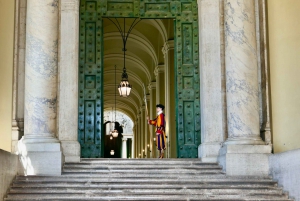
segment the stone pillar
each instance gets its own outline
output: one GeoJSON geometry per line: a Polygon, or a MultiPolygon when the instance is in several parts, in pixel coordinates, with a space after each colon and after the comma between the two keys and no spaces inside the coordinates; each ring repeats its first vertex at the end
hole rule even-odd
{"type": "Polygon", "coordinates": [[[200,37],[199,35],[200,51],[200,78],[201,82],[200,86],[201,100],[201,124],[201,144],[198,149],[198,155],[203,162],[217,162],[220,148],[225,139],[226,119],[226,111],[222,110],[224,106],[226,109],[225,101],[225,97],[223,93],[225,86],[225,82],[222,82],[224,71],[224,64],[222,54],[223,50],[223,46],[222,42],[224,41],[223,32],[222,17],[221,13],[224,1],[198,0],[199,18],[199,29],[200,37]]]}
{"type": "MultiPolygon", "coordinates": [[[[151,152],[150,147],[150,124],[149,126],[146,118],[144,122],[145,128],[145,132],[144,139],[145,151],[148,159],[149,158],[152,156],[150,156],[151,152]],[[149,144],[149,148],[148,146],[149,144]]],[[[146,95],[147,107],[148,111],[148,116],[149,114],[150,99],[150,95],[148,95],[150,94],[146,95]]],[[[147,113],[145,114],[146,116],[147,114],[147,113]]]]}
{"type": "Polygon", "coordinates": [[[172,107],[172,102],[174,102],[175,97],[171,96],[175,91],[175,85],[170,83],[174,83],[175,80],[173,75],[174,71],[174,63],[170,60],[175,58],[170,54],[174,53],[174,40],[170,40],[166,42],[165,43],[162,49],[162,50],[164,57],[165,72],[164,75],[164,89],[165,95],[164,93],[165,101],[165,111],[164,111],[166,123],[166,127],[165,129],[167,137],[168,135],[167,142],[167,151],[165,152],[165,156],[170,159],[171,153],[171,145],[174,149],[176,146],[176,131],[175,124],[172,124],[173,121],[171,121],[173,114],[175,117],[175,107],[172,107]],[[171,141],[175,142],[175,143],[170,143],[171,141]]]}
{"type": "Polygon", "coordinates": [[[135,148],[135,141],[136,137],[134,136],[136,136],[135,129],[135,124],[133,128],[132,144],[131,158],[135,158],[136,157],[135,148]]]}
{"type": "Polygon", "coordinates": [[[138,140],[137,135],[138,131],[137,120],[135,121],[134,130],[134,150],[133,148],[134,152],[134,157],[137,158],[138,158],[138,149],[137,142],[138,142],[137,138],[138,140]]]}
{"type": "Polygon", "coordinates": [[[162,103],[161,104],[165,105],[165,74],[165,65],[158,65],[155,69],[154,73],[156,78],[156,104],[162,103]]]}
{"type": "Polygon", "coordinates": [[[145,115],[145,106],[143,106],[145,105],[141,106],[140,110],[141,114],[141,126],[140,141],[141,150],[142,158],[145,158],[145,152],[146,154],[145,150],[146,152],[145,147],[145,124],[146,120],[145,115]],[[144,149],[144,153],[143,151],[144,149]]]}
{"type": "Polygon", "coordinates": [[[265,144],[260,137],[259,122],[258,74],[257,58],[255,20],[255,0],[242,1],[236,0],[225,0],[225,40],[226,44],[225,49],[226,78],[228,133],[228,138],[221,150],[219,159],[221,164],[228,175],[268,175],[269,166],[268,165],[268,156],[271,151],[271,147],[265,144]]]}
{"type": "Polygon", "coordinates": [[[15,15],[15,34],[14,55],[15,53],[14,60],[13,87],[13,93],[12,124],[12,153],[18,154],[18,142],[24,133],[24,101],[25,69],[25,54],[26,42],[25,38],[26,34],[26,10],[27,0],[17,0],[15,7],[16,8],[15,15]]]}
{"type": "Polygon", "coordinates": [[[127,138],[123,138],[122,141],[122,158],[127,158],[127,138]]]}
{"type": "Polygon", "coordinates": [[[58,49],[58,12],[59,2],[55,0],[27,0],[26,47],[25,76],[25,99],[24,136],[19,143],[19,147],[21,158],[25,171],[25,175],[61,175],[62,155],[59,142],[56,138],[56,129],[57,81],[58,49]]]}
{"type": "Polygon", "coordinates": [[[139,113],[138,118],[138,131],[137,136],[138,150],[138,157],[141,157],[141,154],[140,156],[142,148],[141,143],[141,113],[139,113]]]}
{"type": "MultiPolygon", "coordinates": [[[[150,93],[150,103],[149,114],[149,118],[152,119],[156,117],[156,82],[152,82],[148,85],[148,89],[150,93]]],[[[156,142],[155,142],[152,140],[156,137],[155,135],[154,128],[152,127],[150,127],[150,148],[151,152],[150,156],[151,158],[155,158],[156,156],[156,142]]]]}
{"type": "Polygon", "coordinates": [[[61,18],[60,16],[61,27],[69,27],[67,28],[61,28],[60,35],[60,59],[58,83],[59,83],[58,110],[58,137],[61,142],[64,159],[65,162],[80,162],[80,145],[78,141],[78,114],[78,92],[78,53],[79,21],[78,16],[79,4],[78,0],[62,0],[61,3],[61,18]]]}

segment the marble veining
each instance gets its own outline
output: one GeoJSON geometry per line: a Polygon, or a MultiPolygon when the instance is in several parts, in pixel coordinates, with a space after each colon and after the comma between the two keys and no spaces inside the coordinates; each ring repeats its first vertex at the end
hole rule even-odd
{"type": "Polygon", "coordinates": [[[228,128],[229,138],[246,137],[259,138],[259,110],[258,87],[258,75],[256,38],[255,21],[255,8],[254,0],[225,0],[225,52],[226,74],[226,90],[227,94],[228,120],[228,128]]]}
{"type": "Polygon", "coordinates": [[[26,65],[27,65],[34,69],[39,76],[43,76],[44,80],[49,78],[49,76],[53,77],[57,76],[57,62],[58,40],[53,41],[51,47],[50,54],[44,51],[42,46],[43,42],[42,40],[31,35],[27,35],[26,41],[27,43],[26,61],[26,65]]]}
{"type": "Polygon", "coordinates": [[[26,50],[25,73],[25,109],[24,135],[31,135],[42,136],[45,135],[54,135],[56,131],[56,111],[57,99],[58,49],[58,0],[28,0],[27,16],[26,39],[26,50]]]}

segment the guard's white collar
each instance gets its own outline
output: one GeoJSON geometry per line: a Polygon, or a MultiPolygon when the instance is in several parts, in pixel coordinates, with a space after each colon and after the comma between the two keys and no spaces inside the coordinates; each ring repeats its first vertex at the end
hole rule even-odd
{"type": "Polygon", "coordinates": [[[163,111],[160,111],[156,114],[159,115],[163,113],[163,111]]]}

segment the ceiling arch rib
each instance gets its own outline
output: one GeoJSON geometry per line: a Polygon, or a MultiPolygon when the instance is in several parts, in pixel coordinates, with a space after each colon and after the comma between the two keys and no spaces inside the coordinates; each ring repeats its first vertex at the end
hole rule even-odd
{"type": "MultiPolygon", "coordinates": [[[[113,92],[116,86],[117,85],[111,84],[104,84],[104,88],[107,89],[104,91],[108,91],[107,94],[114,94],[114,92],[113,92]]],[[[142,105],[142,99],[138,93],[136,89],[133,88],[131,91],[130,95],[133,95],[138,101],[139,105],[142,105]]],[[[119,94],[116,95],[119,97],[119,94]]]]}
{"type": "MultiPolygon", "coordinates": [[[[127,40],[131,42],[129,43],[135,43],[147,52],[153,60],[156,66],[158,63],[158,58],[155,50],[154,47],[150,41],[143,38],[139,36],[135,35],[131,33],[127,40]]],[[[104,36],[104,41],[113,40],[121,40],[120,33],[116,32],[112,32],[108,33],[105,33],[104,36]]]]}
{"type": "MultiPolygon", "coordinates": [[[[138,24],[138,26],[134,26],[136,27],[133,29],[131,34],[139,35],[144,38],[147,39],[147,37],[140,31],[144,29],[145,25],[151,26],[157,30],[161,37],[164,42],[168,40],[168,33],[166,28],[164,24],[161,19],[142,19],[138,24]]],[[[116,30],[116,26],[113,24],[107,21],[105,24],[105,30],[107,30],[106,33],[112,32],[116,30]]],[[[130,21],[126,21],[125,30],[129,30],[130,26],[130,21]]]]}
{"type": "MultiPolygon", "coordinates": [[[[142,67],[143,72],[145,73],[148,79],[148,83],[151,79],[151,75],[147,66],[141,59],[140,60],[138,56],[133,57],[135,56],[126,55],[126,60],[130,61],[134,63],[138,66],[142,67]]],[[[123,61],[124,57],[123,58],[123,54],[108,54],[104,56],[104,61],[114,60],[113,61],[119,60],[123,61]]]]}
{"type": "Polygon", "coordinates": [[[168,37],[167,32],[164,25],[160,19],[155,19],[153,20],[145,20],[141,22],[148,24],[149,24],[156,28],[159,32],[160,33],[162,38],[164,42],[168,40],[168,37]]]}
{"type": "MultiPolygon", "coordinates": [[[[119,106],[116,110],[121,110],[126,111],[127,114],[132,117],[135,118],[136,114],[132,109],[132,108],[129,107],[125,104],[127,103],[119,102],[121,101],[118,102],[119,106]]],[[[105,110],[112,110],[113,107],[109,107],[113,105],[110,105],[108,104],[105,108],[105,110]]],[[[114,112],[114,109],[113,110],[114,112]]]]}
{"type": "MultiPolygon", "coordinates": [[[[139,87],[138,92],[139,90],[142,94],[143,90],[143,83],[146,87],[147,85],[147,83],[144,83],[140,78],[140,77],[131,71],[127,70],[127,72],[129,75],[129,83],[131,79],[132,80],[136,81],[136,83],[137,83],[139,87]]],[[[109,77],[112,78],[114,77],[111,77],[115,75],[115,70],[111,69],[109,70],[104,70],[104,74],[106,75],[113,74],[109,77]]],[[[117,71],[116,70],[117,74],[121,75],[122,71],[118,70],[117,71]]]]}
{"type": "MultiPolygon", "coordinates": [[[[119,108],[124,110],[128,112],[127,113],[131,116],[135,118],[138,113],[136,113],[138,112],[133,110],[134,106],[130,104],[128,106],[127,102],[117,100],[116,102],[118,107],[117,109],[119,108]]],[[[104,100],[105,108],[110,109],[114,108],[114,101],[113,104],[111,100],[106,100],[105,102],[104,100]]]]}
{"type": "MultiPolygon", "coordinates": [[[[128,113],[129,112],[119,108],[115,111],[120,112],[124,114],[130,118],[132,121],[134,125],[135,123],[135,121],[133,121],[133,117],[130,117],[132,116],[128,113]]],[[[105,112],[109,112],[112,110],[109,108],[104,108],[104,114],[105,112]]]]}
{"type": "MultiPolygon", "coordinates": [[[[136,112],[138,112],[140,108],[140,107],[130,96],[126,98],[123,98],[119,97],[115,100],[118,102],[119,101],[126,103],[125,102],[129,105],[130,105],[135,108],[136,112]]],[[[104,102],[109,101],[110,106],[111,105],[114,105],[114,94],[109,94],[104,97],[104,102]]]]}

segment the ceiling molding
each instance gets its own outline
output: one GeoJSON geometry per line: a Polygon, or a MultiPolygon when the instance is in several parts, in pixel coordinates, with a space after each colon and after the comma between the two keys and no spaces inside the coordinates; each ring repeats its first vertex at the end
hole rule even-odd
{"type": "MultiPolygon", "coordinates": [[[[136,63],[137,66],[141,66],[143,68],[141,68],[146,75],[146,76],[148,79],[149,82],[151,79],[151,75],[149,69],[145,63],[141,60],[140,60],[138,56],[134,57],[130,55],[126,55],[126,60],[128,60],[134,63],[136,63]]],[[[106,54],[104,57],[104,61],[107,60],[114,60],[119,59],[117,60],[121,59],[123,63],[124,58],[123,54],[106,54]]]]}
{"type": "MultiPolygon", "coordinates": [[[[127,40],[131,42],[129,43],[135,43],[147,52],[150,56],[156,65],[158,64],[158,58],[155,50],[154,47],[150,41],[143,38],[137,35],[135,35],[131,33],[127,40]]],[[[122,39],[119,32],[112,32],[108,33],[105,33],[104,36],[104,41],[111,40],[122,40],[122,39]]]]}

